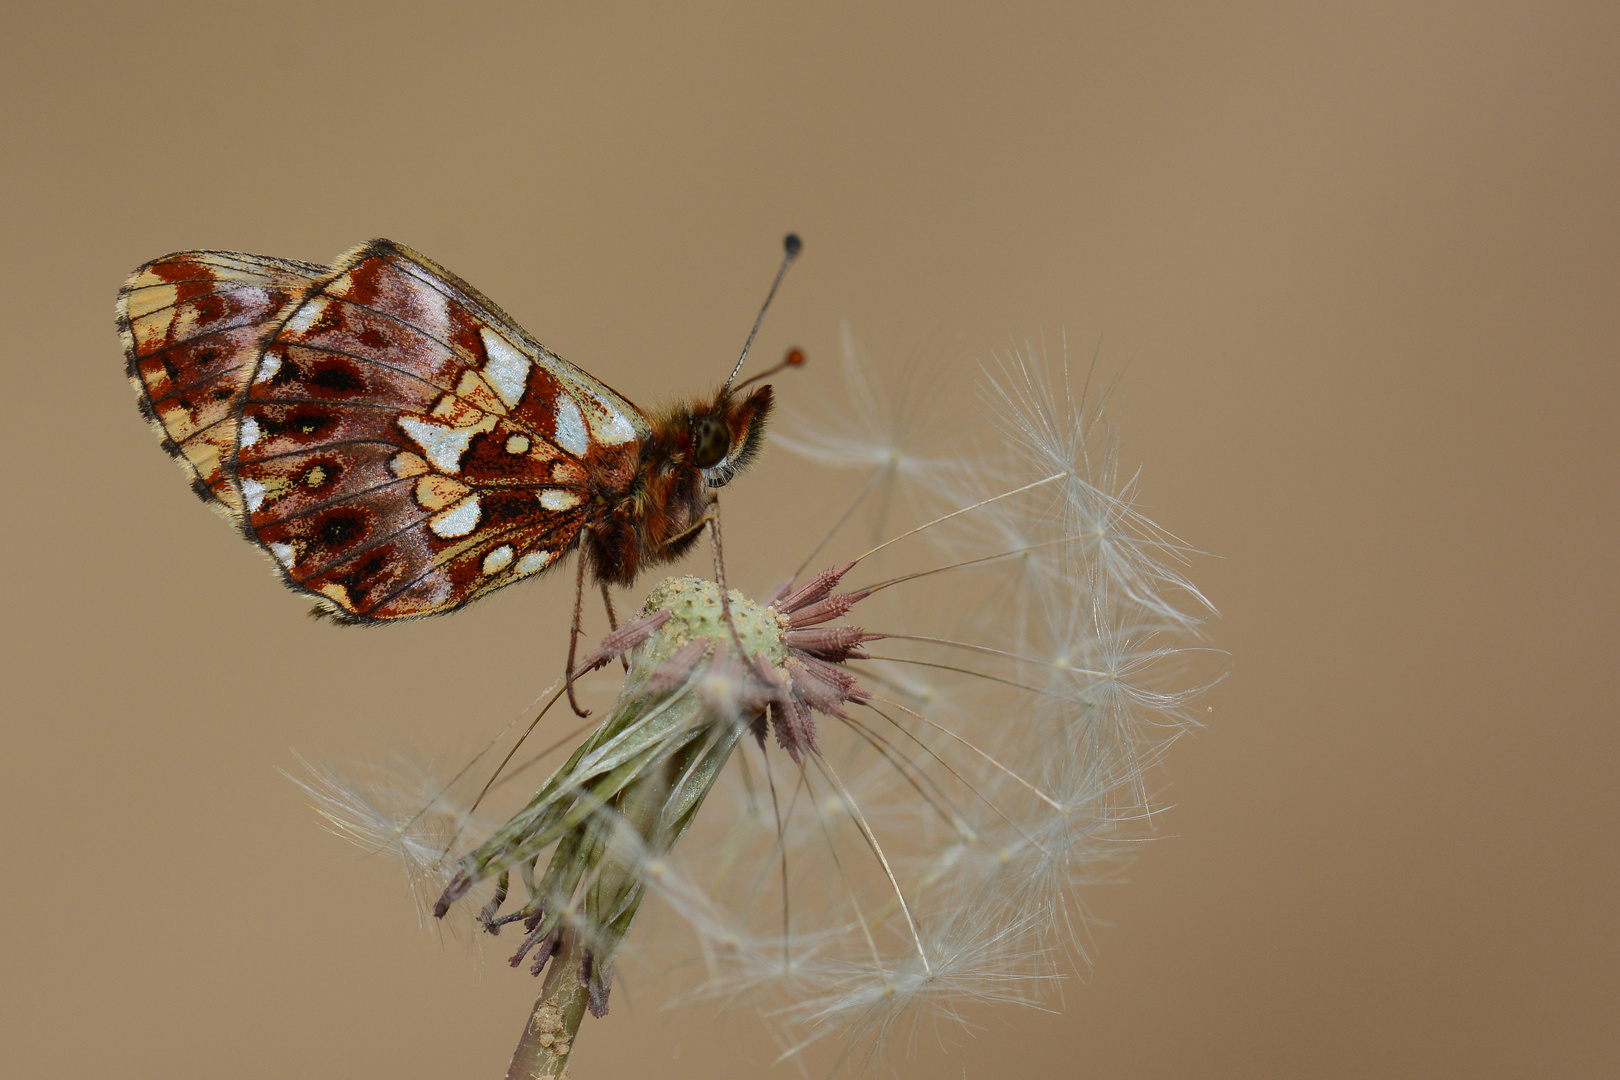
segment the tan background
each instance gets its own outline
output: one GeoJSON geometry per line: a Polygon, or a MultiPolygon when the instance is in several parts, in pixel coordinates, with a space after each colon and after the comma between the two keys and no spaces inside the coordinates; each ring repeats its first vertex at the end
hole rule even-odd
{"type": "MultiPolygon", "coordinates": [[[[326,3],[18,5],[6,15],[3,79],[5,599],[3,1072],[16,1077],[496,1077],[504,1066],[534,983],[418,930],[392,865],[347,858],[273,766],[398,744],[454,758],[522,709],[556,670],[570,582],[516,588],[454,618],[364,633],[319,625],[191,495],[138,419],[111,324],[114,291],[138,262],[181,247],[226,247],[321,261],[374,234],[417,245],[497,298],[549,345],[644,402],[713,384],[733,357],[788,227],[808,246],[761,338],[764,357],[800,343],[817,365],[781,392],[831,384],[842,318],[879,358],[983,358],[1031,335],[1123,368],[1127,453],[1161,522],[1210,552],[1194,574],[1225,613],[1212,635],[1235,659],[1207,728],[1169,756],[1167,831],[1119,886],[1094,892],[1096,966],[1055,1012],[977,1013],[978,1036],[946,1054],[928,1029],[889,1064],[904,1077],[1609,1076],[1620,1074],[1620,932],[1617,928],[1616,409],[1620,384],[1620,9],[1613,4],[1078,5],[706,5],[660,14],[638,7],[326,3]]],[[[765,1075],[772,1046],[750,1014],[661,1013],[631,985],[581,1040],[578,1077],[765,1075]]],[[[727,502],[733,576],[755,588],[783,564],[780,523],[825,513],[845,491],[778,451],[727,502]]]]}

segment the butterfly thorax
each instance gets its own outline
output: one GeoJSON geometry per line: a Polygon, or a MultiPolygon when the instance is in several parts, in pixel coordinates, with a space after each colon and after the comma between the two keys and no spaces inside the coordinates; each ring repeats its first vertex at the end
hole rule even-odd
{"type": "Polygon", "coordinates": [[[714,493],[749,463],[759,451],[772,401],[771,387],[763,386],[741,400],[723,389],[712,398],[678,404],[652,417],[652,435],[641,444],[639,463],[626,474],[593,476],[594,499],[581,537],[595,578],[622,587],[632,583],[642,568],[679,559],[699,539],[715,498],[714,493]]]}

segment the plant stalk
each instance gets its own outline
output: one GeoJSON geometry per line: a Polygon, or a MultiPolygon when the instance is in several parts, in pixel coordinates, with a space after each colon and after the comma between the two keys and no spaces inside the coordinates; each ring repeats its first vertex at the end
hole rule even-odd
{"type": "Polygon", "coordinates": [[[578,977],[583,955],[578,935],[571,930],[563,930],[559,951],[551,960],[541,990],[508,1068],[507,1080],[559,1080],[566,1076],[575,1039],[587,1007],[588,990],[578,977]]]}

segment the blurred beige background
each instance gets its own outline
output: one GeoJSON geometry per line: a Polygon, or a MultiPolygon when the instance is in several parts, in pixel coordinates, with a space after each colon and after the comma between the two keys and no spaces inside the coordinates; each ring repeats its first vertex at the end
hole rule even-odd
{"type": "MultiPolygon", "coordinates": [[[[548,345],[644,403],[714,384],[734,357],[789,227],[807,247],[761,334],[762,358],[802,344],[812,369],[777,383],[786,399],[834,383],[842,319],[880,360],[983,359],[1031,337],[1122,370],[1127,464],[1141,464],[1149,512],[1207,552],[1192,574],[1224,612],[1211,634],[1235,658],[1206,727],[1169,755],[1163,832],[1119,885],[1093,891],[1095,967],[1046,1012],[977,1012],[975,1036],[942,1050],[929,1026],[878,1069],[907,1077],[1620,1076],[1620,930],[1617,926],[1616,412],[1620,394],[1620,9],[1613,4],[769,5],[633,6],[321,2],[32,5],[9,12],[3,48],[5,597],[3,1071],[12,1077],[499,1077],[536,985],[419,929],[394,865],[349,857],[274,767],[397,745],[455,759],[523,709],[559,665],[572,576],[515,588],[452,618],[363,632],[320,625],[192,495],[137,416],[111,321],[114,292],[137,263],[181,247],[225,247],[323,262],[374,234],[414,244],[494,296],[548,345]]],[[[631,984],[581,1037],[577,1077],[791,1076],[752,1015],[661,1010],[631,984]]],[[[775,452],[727,498],[733,579],[757,589],[782,566],[779,521],[832,511],[855,485],[775,452]]]]}

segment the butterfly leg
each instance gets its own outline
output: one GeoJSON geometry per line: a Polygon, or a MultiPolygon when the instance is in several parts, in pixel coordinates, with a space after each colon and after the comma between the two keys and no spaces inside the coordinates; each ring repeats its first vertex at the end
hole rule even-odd
{"type": "Polygon", "coordinates": [[[576,650],[582,627],[583,588],[585,572],[586,552],[585,538],[587,530],[581,529],[577,560],[576,594],[565,673],[567,694],[571,706],[577,715],[582,718],[590,716],[589,711],[582,708],[578,703],[574,691],[576,650]]]}
{"type": "Polygon", "coordinates": [[[743,646],[730,609],[728,591],[724,570],[723,552],[718,514],[718,500],[716,499],[705,520],[709,527],[714,555],[715,575],[720,594],[722,613],[739,656],[746,658],[749,654],[743,646]]]}
{"type": "MultiPolygon", "coordinates": [[[[599,582],[602,596],[610,629],[610,633],[618,629],[618,623],[608,584],[604,582],[599,582]]],[[[629,671],[628,653],[621,653],[619,657],[624,670],[629,671]]]]}

